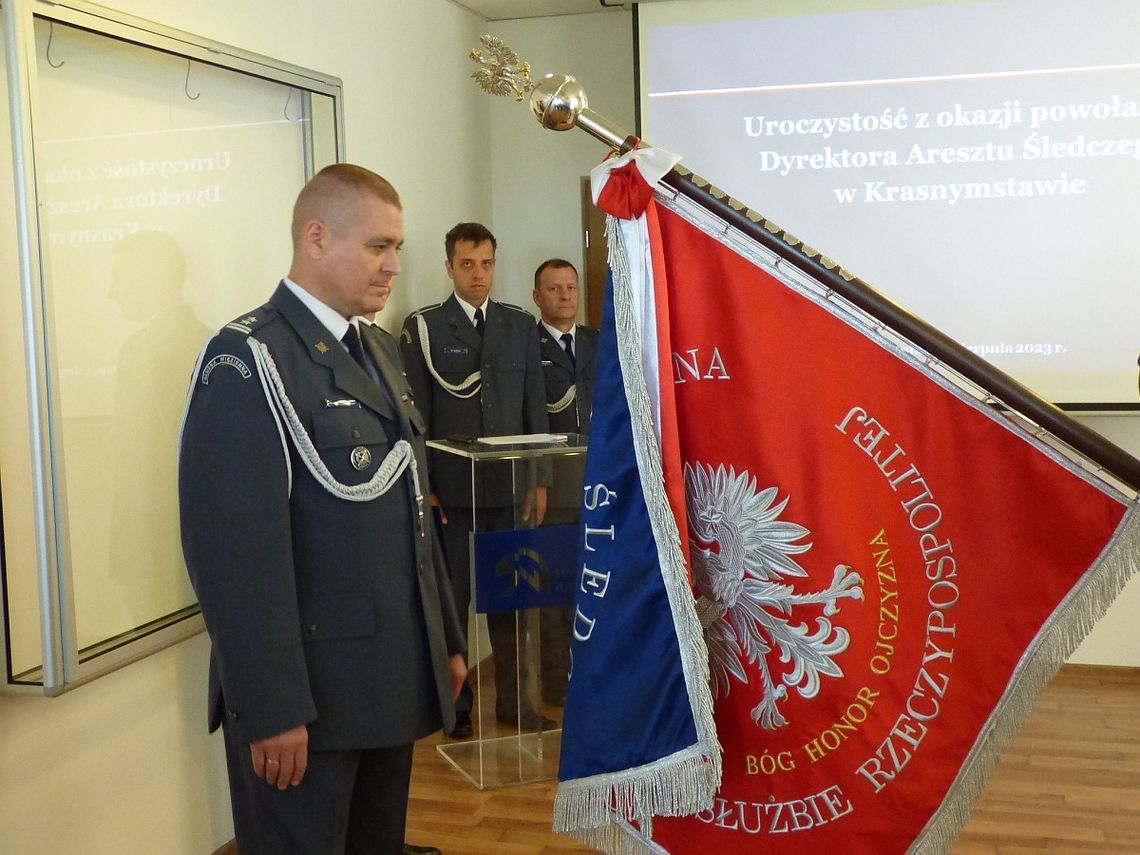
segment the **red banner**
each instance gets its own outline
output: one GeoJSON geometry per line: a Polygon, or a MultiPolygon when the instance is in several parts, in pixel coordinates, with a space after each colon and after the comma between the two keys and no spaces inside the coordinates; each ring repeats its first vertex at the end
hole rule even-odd
{"type": "MultiPolygon", "coordinates": [[[[654,819],[653,842],[669,851],[903,853],[918,839],[944,846],[955,836],[1001,747],[1020,723],[1041,686],[1087,626],[1103,560],[1128,510],[1126,501],[928,370],[903,350],[835,315],[825,300],[796,292],[760,266],[668,210],[661,210],[653,271],[658,296],[667,293],[670,372],[661,353],[661,375],[675,399],[687,505],[688,544],[710,658],[717,735],[723,748],[723,780],[711,808],[693,817],[654,819]]],[[[1122,580],[1118,571],[1106,588],[1112,596],[1122,580]]]]}
{"type": "Polygon", "coordinates": [[[966,820],[1000,751],[1009,743],[1043,686],[1138,567],[1140,520],[1135,495],[1126,496],[977,389],[957,383],[935,363],[702,209],[658,195],[657,201],[623,184],[654,184],[677,158],[657,149],[638,149],[593,171],[594,198],[608,207],[612,284],[604,312],[583,514],[583,551],[554,826],[606,852],[774,851],[875,853],[946,850],[966,820]]]}

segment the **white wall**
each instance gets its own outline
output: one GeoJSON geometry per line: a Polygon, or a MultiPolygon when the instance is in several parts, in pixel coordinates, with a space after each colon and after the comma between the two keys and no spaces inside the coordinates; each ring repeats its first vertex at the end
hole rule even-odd
{"type": "Polygon", "coordinates": [[[34,696],[0,698],[0,805],[1,851],[30,855],[118,855],[125,852],[207,855],[232,837],[224,757],[219,737],[206,735],[205,688],[208,645],[203,634],[53,700],[34,696]]]}
{"type": "MultiPolygon", "coordinates": [[[[466,55],[484,28],[481,19],[446,0],[338,0],[320,5],[300,0],[197,0],[103,0],[103,4],[130,14],[343,78],[345,91],[347,156],[389,177],[406,201],[404,271],[383,321],[396,328],[408,310],[431,300],[442,285],[442,235],[460,217],[491,221],[487,99],[469,79],[472,64],[466,55]]],[[[124,852],[206,855],[232,838],[221,737],[205,733],[206,639],[200,636],[52,700],[32,695],[0,698],[0,851],[34,855],[119,855],[124,852]]],[[[13,244],[11,238],[0,254],[0,324],[18,327],[13,244]]],[[[1,234],[13,235],[7,142],[0,144],[0,189],[6,204],[0,207],[1,234]]],[[[5,479],[28,478],[27,460],[3,460],[5,479]]],[[[23,376],[18,371],[0,373],[6,394],[20,394],[23,376]]],[[[8,523],[26,528],[26,508],[4,507],[8,523]]],[[[265,282],[266,297],[276,282],[265,282]]],[[[282,275],[290,259],[281,258],[282,275]]]]}
{"type": "MultiPolygon", "coordinates": [[[[1099,623],[1093,629],[1069,660],[1074,663],[1117,666],[1140,667],[1140,593],[1140,574],[1130,581],[1099,623]]],[[[1080,420],[1134,456],[1140,457],[1140,414],[1110,416],[1082,416],[1080,420]]]]}
{"type": "MultiPolygon", "coordinates": [[[[532,309],[533,270],[547,257],[564,257],[583,270],[580,179],[607,155],[608,148],[580,130],[556,132],[543,129],[531,114],[528,101],[487,97],[490,103],[493,228],[499,243],[495,289],[497,298],[532,309]]],[[[591,109],[630,132],[635,132],[632,15],[606,10],[593,14],[494,22],[486,26],[489,33],[504,39],[523,59],[531,62],[535,80],[550,72],[573,75],[585,88],[591,109]]]]}

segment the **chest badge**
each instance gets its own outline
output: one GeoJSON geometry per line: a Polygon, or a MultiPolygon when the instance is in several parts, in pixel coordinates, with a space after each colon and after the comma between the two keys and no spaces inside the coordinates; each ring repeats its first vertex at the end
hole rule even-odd
{"type": "Polygon", "coordinates": [[[359,471],[364,471],[371,465],[372,457],[371,453],[366,447],[358,446],[352,450],[350,458],[352,466],[359,471]]]}

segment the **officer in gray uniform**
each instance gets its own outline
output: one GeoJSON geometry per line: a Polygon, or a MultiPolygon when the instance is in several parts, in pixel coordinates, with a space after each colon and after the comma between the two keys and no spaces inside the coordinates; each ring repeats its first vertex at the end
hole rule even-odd
{"type": "Polygon", "coordinates": [[[538,328],[550,431],[583,434],[589,433],[598,333],[596,329],[576,323],[579,303],[579,281],[576,269],[570,262],[559,258],[551,258],[539,265],[535,272],[533,299],[540,312],[538,328]]]}
{"type": "Polygon", "coordinates": [[[322,170],[302,189],[293,211],[293,266],[268,303],[227,325],[208,344],[194,372],[181,441],[179,491],[184,555],[211,641],[209,727],[224,730],[237,846],[243,855],[437,852],[403,843],[413,741],[453,723],[453,701],[465,677],[464,642],[445,571],[433,561],[433,531],[424,515],[428,493],[423,423],[391,352],[370,328],[359,329],[352,319],[382,309],[400,267],[396,253],[404,238],[400,197],[387,181],[364,168],[340,163],[322,170]]]}
{"type": "MultiPolygon", "coordinates": [[[[494,279],[496,239],[483,224],[460,222],[445,236],[446,270],[455,292],[443,303],[419,309],[405,320],[400,339],[408,378],[415,393],[415,404],[425,419],[428,439],[471,438],[547,432],[548,426],[537,331],[533,316],[518,307],[488,299],[494,279]]],[[[486,468],[480,482],[483,493],[472,496],[470,464],[464,457],[433,452],[430,463],[444,538],[444,547],[460,618],[465,630],[471,595],[469,541],[474,511],[482,530],[510,529],[523,522],[513,518],[515,487],[508,474],[496,475],[486,468]]],[[[495,666],[496,714],[500,722],[530,729],[557,726],[531,709],[520,710],[515,665],[514,614],[488,615],[495,666]]],[[[466,686],[458,701],[454,738],[471,736],[471,688],[466,686]]],[[[522,509],[528,523],[533,513],[539,522],[545,512],[545,479],[522,509]]]]}
{"type": "MultiPolygon", "coordinates": [[[[578,274],[571,262],[560,258],[551,258],[541,263],[535,271],[533,299],[540,312],[538,328],[550,426],[551,431],[585,435],[589,433],[598,335],[598,330],[576,323],[580,294],[578,274]]],[[[540,619],[541,684],[543,700],[558,705],[564,702],[568,683],[569,657],[568,647],[572,629],[572,609],[569,605],[544,607],[540,619]]],[[[578,522],[582,497],[583,458],[579,457],[557,458],[553,461],[552,484],[548,496],[546,523],[550,525],[566,525],[578,522]]]]}

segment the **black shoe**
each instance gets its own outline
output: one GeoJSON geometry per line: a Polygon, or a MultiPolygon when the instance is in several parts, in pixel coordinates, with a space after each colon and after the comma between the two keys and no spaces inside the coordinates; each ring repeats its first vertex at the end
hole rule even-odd
{"type": "Polygon", "coordinates": [[[435,847],[423,846],[418,846],[405,843],[403,846],[403,851],[404,855],[441,855],[441,850],[435,847]]]}
{"type": "MultiPolygon", "coordinates": [[[[470,713],[465,711],[457,711],[456,718],[454,726],[448,734],[449,738],[462,740],[471,738],[473,734],[473,728],[470,713]]],[[[438,850],[427,849],[423,851],[432,852],[438,852],[438,850]]],[[[405,845],[405,852],[409,851],[407,845],[405,845]]]]}
{"type": "Polygon", "coordinates": [[[544,716],[540,716],[532,710],[523,710],[521,718],[521,727],[519,716],[513,711],[503,714],[497,713],[497,722],[523,732],[548,731],[558,729],[561,725],[557,722],[544,716]]]}

